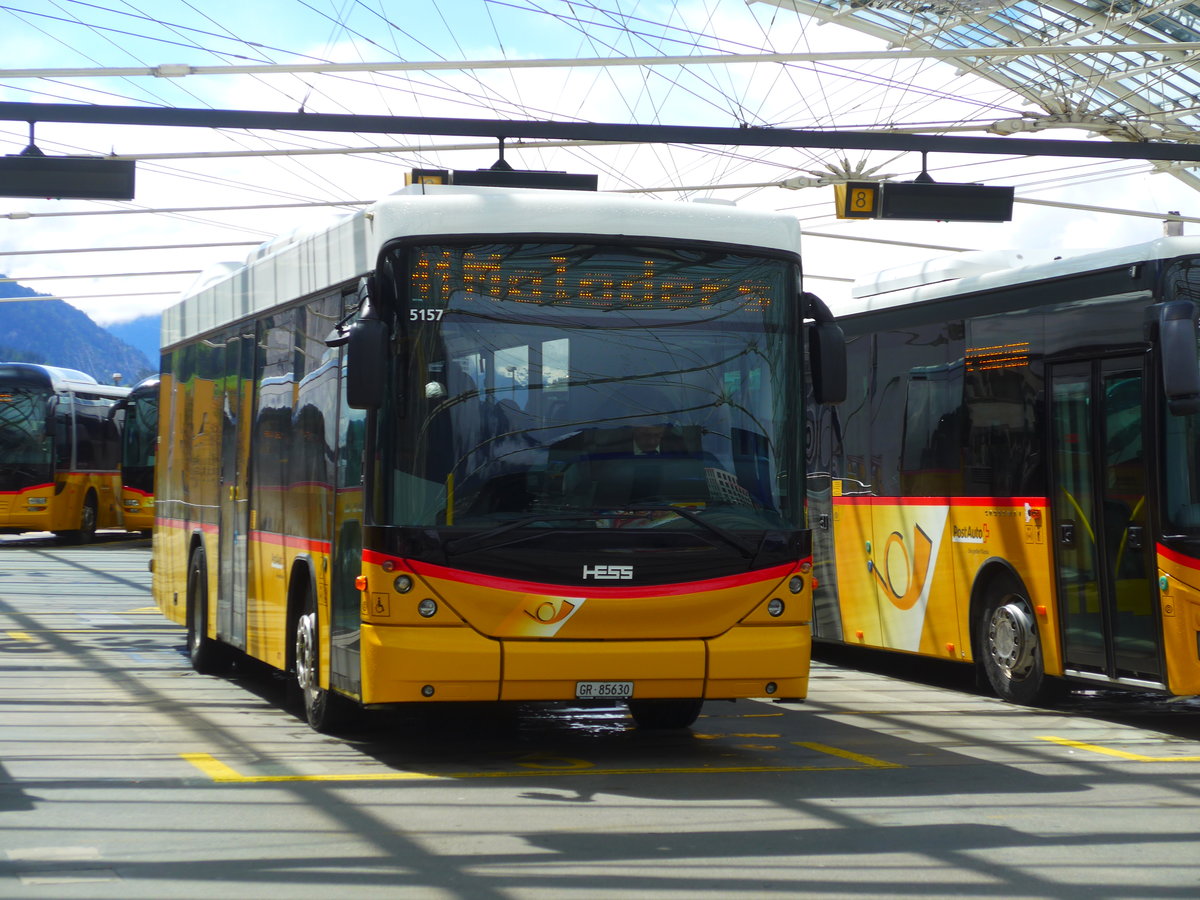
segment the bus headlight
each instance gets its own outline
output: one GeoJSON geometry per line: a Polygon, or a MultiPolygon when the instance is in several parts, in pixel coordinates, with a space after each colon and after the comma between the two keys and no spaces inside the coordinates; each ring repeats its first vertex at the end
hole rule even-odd
{"type": "Polygon", "coordinates": [[[794,594],[798,594],[804,589],[804,581],[802,577],[797,575],[790,578],[788,586],[790,591],[794,594]]]}
{"type": "Polygon", "coordinates": [[[413,584],[412,578],[406,574],[401,574],[396,577],[393,582],[393,587],[398,593],[405,594],[412,590],[413,584]]]}
{"type": "Polygon", "coordinates": [[[785,603],[779,598],[772,598],[769,602],[767,608],[768,613],[773,617],[778,617],[782,615],[785,609],[785,603]]]}
{"type": "Polygon", "coordinates": [[[417,611],[421,617],[429,618],[435,615],[438,609],[436,601],[430,598],[425,598],[418,603],[417,611]]]}

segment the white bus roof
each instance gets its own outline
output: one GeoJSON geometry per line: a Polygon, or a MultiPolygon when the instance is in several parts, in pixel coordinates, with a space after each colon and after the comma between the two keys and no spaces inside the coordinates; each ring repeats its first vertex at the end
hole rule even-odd
{"type": "Polygon", "coordinates": [[[846,316],[909,305],[1015,285],[1055,279],[1085,272],[1189,255],[1200,255],[1200,237],[1164,237],[1147,243],[1105,250],[1046,251],[982,251],[937,258],[920,264],[888,269],[856,281],[852,289],[852,298],[832,305],[835,316],[846,316]]]}
{"type": "Polygon", "coordinates": [[[92,376],[79,370],[56,366],[18,362],[2,362],[0,366],[11,372],[24,372],[43,376],[51,389],[57,392],[71,391],[79,393],[85,393],[112,399],[122,398],[130,392],[130,388],[116,385],[101,384],[92,376]]]}
{"type": "Polygon", "coordinates": [[[161,345],[166,347],[241,318],[354,279],[374,269],[381,246],[396,238],[428,236],[561,234],[620,239],[676,239],[799,253],[800,233],[797,219],[785,214],[742,209],[730,204],[659,201],[644,197],[586,191],[474,187],[444,185],[411,185],[325,227],[280,236],[251,251],[244,263],[224,263],[204,273],[177,304],[163,312],[161,345]]]}

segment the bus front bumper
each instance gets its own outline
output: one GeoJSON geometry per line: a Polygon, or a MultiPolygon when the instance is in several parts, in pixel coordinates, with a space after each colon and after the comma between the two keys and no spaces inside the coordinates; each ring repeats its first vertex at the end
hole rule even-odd
{"type": "Polygon", "coordinates": [[[737,699],[754,697],[801,698],[807,695],[811,634],[809,626],[742,626],[709,640],[612,640],[598,641],[494,640],[467,628],[382,626],[363,623],[361,701],[367,705],[406,702],[470,701],[560,701],[577,699],[577,685],[582,682],[632,682],[634,699],[671,698],[737,699]]]}

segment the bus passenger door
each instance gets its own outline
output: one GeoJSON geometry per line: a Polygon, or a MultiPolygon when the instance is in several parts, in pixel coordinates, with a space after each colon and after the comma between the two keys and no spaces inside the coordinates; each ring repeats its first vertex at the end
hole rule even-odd
{"type": "Polygon", "coordinates": [[[254,333],[233,335],[226,343],[222,407],[224,422],[222,432],[219,547],[217,630],[222,639],[241,649],[246,649],[246,615],[249,508],[248,467],[249,431],[251,426],[253,385],[252,370],[255,348],[254,333]]]}
{"type": "Polygon", "coordinates": [[[1160,629],[1151,578],[1155,572],[1148,524],[1143,357],[1124,357],[1050,366],[1053,477],[1050,501],[1053,514],[1058,603],[1064,642],[1064,665],[1068,672],[1153,684],[1163,682],[1160,629]]]}

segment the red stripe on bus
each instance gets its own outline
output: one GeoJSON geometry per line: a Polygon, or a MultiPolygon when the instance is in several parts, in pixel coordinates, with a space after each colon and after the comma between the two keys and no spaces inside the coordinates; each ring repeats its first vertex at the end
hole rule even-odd
{"type": "Polygon", "coordinates": [[[849,505],[925,506],[980,507],[1022,507],[1026,504],[1032,507],[1048,505],[1045,497],[948,497],[940,496],[918,497],[900,497],[852,495],[831,498],[834,504],[849,505]]]}
{"type": "Polygon", "coordinates": [[[209,524],[197,522],[191,522],[184,520],[172,518],[155,516],[155,526],[159,528],[188,529],[198,529],[205,533],[211,534],[215,534],[219,533],[219,526],[215,524],[209,524]]]}
{"type": "Polygon", "coordinates": [[[1158,554],[1167,560],[1178,565],[1193,569],[1200,570],[1200,561],[1194,557],[1188,556],[1167,547],[1161,544],[1156,544],[1156,550],[1158,554]]]}
{"type": "Polygon", "coordinates": [[[284,547],[286,549],[303,550],[313,552],[329,552],[333,544],[327,540],[317,540],[300,537],[260,531],[250,531],[249,538],[254,542],[261,544],[284,547]]]}
{"type": "Polygon", "coordinates": [[[11,491],[0,491],[0,494],[9,495],[15,495],[37,490],[55,487],[53,483],[44,483],[41,484],[30,486],[11,491]]]}
{"type": "Polygon", "coordinates": [[[463,571],[433,564],[401,559],[374,551],[364,550],[363,556],[364,562],[377,565],[389,560],[403,564],[418,575],[506,591],[573,596],[585,593],[590,596],[618,599],[644,596],[649,593],[659,596],[669,596],[736,588],[770,580],[780,580],[795,571],[800,564],[811,559],[741,574],[699,581],[656,585],[617,587],[605,585],[560,585],[511,579],[463,571]]]}

